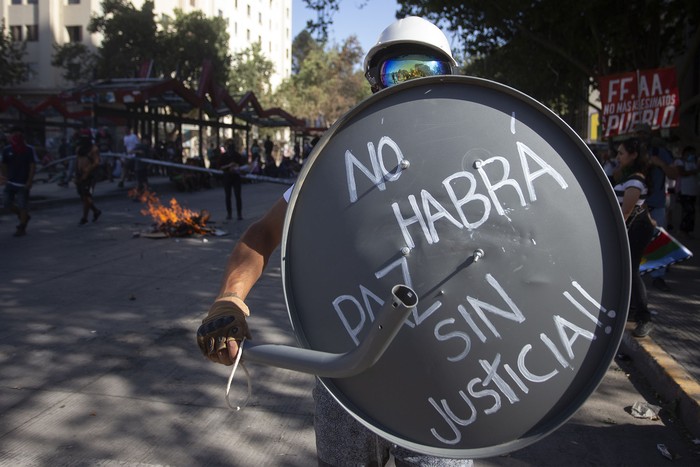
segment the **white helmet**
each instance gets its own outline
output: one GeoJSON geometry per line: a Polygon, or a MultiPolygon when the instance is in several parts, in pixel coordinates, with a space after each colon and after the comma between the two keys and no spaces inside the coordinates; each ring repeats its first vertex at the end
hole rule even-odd
{"type": "Polygon", "coordinates": [[[414,16],[410,16],[397,20],[386,28],[380,35],[376,43],[369,51],[365,57],[364,62],[364,69],[366,73],[372,64],[372,60],[377,53],[393,45],[408,44],[414,44],[426,47],[432,49],[449,60],[453,66],[457,65],[451,53],[451,49],[448,40],[442,31],[434,24],[420,17],[414,16]]]}

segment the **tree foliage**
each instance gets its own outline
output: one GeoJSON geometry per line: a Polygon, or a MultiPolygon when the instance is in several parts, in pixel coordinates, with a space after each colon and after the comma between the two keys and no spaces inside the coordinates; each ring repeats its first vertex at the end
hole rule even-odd
{"type": "Polygon", "coordinates": [[[295,37],[292,43],[292,73],[296,74],[299,73],[302,64],[308,55],[315,50],[323,50],[323,44],[314,39],[307,29],[304,29],[295,37]]]}
{"type": "Polygon", "coordinates": [[[92,33],[101,33],[104,37],[98,50],[97,71],[97,76],[103,78],[114,78],[133,77],[140,67],[143,61],[153,59],[160,55],[157,38],[157,28],[153,13],[154,5],[153,0],[146,0],[140,10],[135,8],[129,0],[102,0],[102,7],[103,14],[92,17],[87,29],[92,33]]]}
{"type": "Polygon", "coordinates": [[[306,27],[308,34],[316,34],[315,38],[319,43],[323,43],[327,42],[328,36],[328,29],[332,24],[334,14],[339,10],[340,0],[304,0],[307,9],[315,11],[317,15],[316,20],[308,20],[306,27]]]}
{"type": "Polygon", "coordinates": [[[194,11],[186,13],[179,9],[174,9],[174,18],[165,17],[160,21],[161,31],[159,35],[159,48],[165,52],[159,56],[157,61],[158,67],[164,74],[176,73],[179,78],[194,87],[199,79],[204,58],[212,63],[213,78],[215,82],[225,84],[228,80],[229,69],[231,65],[231,57],[228,53],[229,36],[226,30],[226,21],[220,17],[207,18],[201,11],[194,11]]]}
{"type": "Polygon", "coordinates": [[[62,75],[64,79],[75,84],[88,82],[94,78],[94,73],[97,60],[97,56],[89,50],[84,44],[75,42],[70,42],[59,46],[55,44],[51,62],[52,66],[63,69],[62,75]]]}
{"type": "MultiPolygon", "coordinates": [[[[428,18],[460,37],[464,47],[463,54],[466,73],[491,79],[510,85],[538,99],[556,110],[570,122],[576,117],[575,110],[587,102],[589,86],[597,87],[597,77],[619,72],[668,66],[676,59],[682,58],[679,68],[679,82],[685,78],[700,45],[700,3],[695,0],[632,0],[628,2],[612,2],[604,0],[399,0],[400,8],[398,16],[415,15],[428,18]]],[[[310,21],[309,27],[322,36],[332,22],[332,18],[342,0],[305,0],[307,7],[316,11],[319,17],[316,21],[310,21]]],[[[698,97],[686,96],[685,100],[698,101],[698,97]]]]}
{"type": "Polygon", "coordinates": [[[9,86],[19,84],[29,78],[29,66],[22,61],[25,54],[26,42],[15,42],[6,28],[3,20],[0,24],[0,86],[9,86]]]}
{"type": "Polygon", "coordinates": [[[358,40],[355,36],[348,37],[341,45],[334,45],[326,49],[319,43],[309,46],[305,39],[297,41],[300,36],[309,34],[302,32],[296,38],[294,44],[306,44],[306,52],[294,51],[300,59],[298,72],[282,83],[275,94],[275,101],[296,116],[314,121],[320,117],[329,125],[369,95],[370,89],[364,78],[362,71],[356,68],[356,64],[362,61],[362,50],[358,40]]]}
{"type": "Polygon", "coordinates": [[[535,1],[511,0],[494,2],[487,0],[401,0],[401,14],[413,14],[448,23],[449,29],[461,36],[469,62],[466,71],[510,84],[550,104],[558,104],[573,96],[578,99],[587,99],[588,85],[597,86],[596,78],[613,73],[666,66],[685,52],[689,34],[697,34],[697,26],[700,15],[700,4],[692,0],[638,0],[627,2],[610,2],[606,0],[539,0],[535,1]]]}
{"type": "Polygon", "coordinates": [[[230,79],[229,92],[233,95],[239,95],[248,91],[253,91],[262,105],[268,105],[271,98],[270,79],[274,71],[274,65],[262,52],[262,47],[260,42],[256,42],[246,49],[233,55],[230,79]]]}

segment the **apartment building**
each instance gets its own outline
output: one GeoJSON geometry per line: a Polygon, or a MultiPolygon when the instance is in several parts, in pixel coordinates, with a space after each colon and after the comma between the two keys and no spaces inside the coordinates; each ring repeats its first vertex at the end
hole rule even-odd
{"type": "MultiPolygon", "coordinates": [[[[92,14],[101,14],[101,0],[0,0],[0,19],[16,41],[26,41],[26,52],[25,59],[31,70],[30,80],[12,88],[17,94],[32,95],[51,95],[71,85],[61,78],[61,71],[50,64],[55,44],[61,45],[70,42],[80,42],[93,49],[99,46],[101,39],[100,35],[88,33],[87,27],[92,14]]],[[[208,17],[220,16],[227,21],[230,40],[229,46],[231,54],[245,49],[255,42],[261,41],[262,51],[274,65],[275,69],[271,83],[274,88],[291,73],[292,15],[292,0],[154,0],[154,11],[158,18],[163,15],[174,16],[173,10],[178,8],[187,13],[199,9],[208,17]]],[[[135,7],[140,8],[144,0],[131,0],[135,7]]]]}

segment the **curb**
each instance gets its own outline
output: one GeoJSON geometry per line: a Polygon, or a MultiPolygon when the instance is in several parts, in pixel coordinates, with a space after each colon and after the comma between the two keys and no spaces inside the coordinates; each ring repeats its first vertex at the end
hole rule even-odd
{"type": "Polygon", "coordinates": [[[649,381],[654,389],[663,398],[676,404],[676,415],[690,433],[696,438],[700,438],[700,384],[674,359],[650,338],[636,338],[632,336],[633,323],[628,323],[620,345],[621,349],[633,357],[634,365],[649,381]]]}

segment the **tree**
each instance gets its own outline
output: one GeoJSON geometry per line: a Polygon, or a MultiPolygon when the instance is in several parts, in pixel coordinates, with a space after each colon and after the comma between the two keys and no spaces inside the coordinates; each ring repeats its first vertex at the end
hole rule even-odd
{"type": "Polygon", "coordinates": [[[300,71],[302,64],[308,55],[314,50],[323,50],[323,44],[315,41],[307,29],[304,29],[295,37],[292,43],[292,73],[296,74],[300,71]]]}
{"type": "Polygon", "coordinates": [[[326,50],[319,44],[308,49],[309,51],[301,62],[299,71],[283,82],[277,90],[275,100],[282,107],[288,109],[296,116],[313,121],[320,116],[330,124],[356,105],[371,93],[361,70],[354,65],[362,60],[362,49],[356,37],[351,35],[342,45],[335,45],[326,50]]]}
{"type": "Polygon", "coordinates": [[[332,25],[333,19],[333,15],[338,11],[340,2],[342,0],[304,0],[307,9],[316,11],[317,15],[316,21],[310,20],[307,21],[306,29],[310,33],[316,33],[316,40],[322,43],[326,43],[328,36],[328,28],[332,25]]]}
{"type": "Polygon", "coordinates": [[[450,30],[461,35],[467,56],[473,60],[466,66],[469,73],[483,73],[488,77],[510,84],[554,107],[568,100],[587,101],[589,86],[596,87],[598,77],[618,72],[654,68],[671,64],[672,60],[685,52],[689,34],[697,34],[700,4],[691,0],[639,0],[625,3],[596,0],[579,1],[547,0],[532,1],[516,0],[494,2],[489,0],[402,0],[401,15],[413,14],[447,22],[450,30]]]}
{"type": "Polygon", "coordinates": [[[231,57],[228,53],[229,36],[226,30],[226,21],[220,17],[208,18],[200,11],[194,11],[186,13],[179,9],[174,9],[175,18],[165,17],[159,22],[162,31],[159,35],[160,49],[166,52],[159,56],[158,67],[166,75],[177,73],[179,79],[187,83],[194,88],[199,80],[204,60],[208,60],[212,66],[212,77],[214,82],[224,85],[228,80],[229,69],[231,65],[231,57]]]}
{"type": "Polygon", "coordinates": [[[230,79],[229,90],[232,95],[239,95],[249,91],[253,92],[263,106],[269,105],[270,99],[270,79],[274,71],[274,64],[269,60],[265,56],[262,52],[262,47],[260,42],[256,42],[246,49],[233,55],[232,65],[230,79]]]}
{"type": "Polygon", "coordinates": [[[51,62],[52,66],[63,69],[62,77],[66,80],[75,84],[80,83],[88,82],[94,78],[94,72],[97,61],[97,57],[94,53],[90,52],[84,44],[71,42],[61,45],[54,44],[54,51],[51,62]]]}
{"type": "MultiPolygon", "coordinates": [[[[605,0],[397,0],[401,7],[397,16],[416,15],[425,17],[446,27],[461,38],[464,45],[465,71],[470,74],[496,80],[517,88],[555,109],[572,124],[578,110],[586,110],[590,87],[597,88],[597,78],[613,73],[666,66],[680,60],[678,71],[679,84],[689,78],[700,43],[700,3],[695,0],[635,0],[628,2],[612,2],[605,0]]],[[[308,26],[320,34],[326,30],[341,0],[305,0],[308,8],[318,11],[319,19],[308,26]]],[[[695,106],[700,103],[700,95],[681,96],[681,102],[688,102],[695,106]]],[[[684,103],[683,109],[690,110],[691,106],[684,103]]]]}
{"type": "Polygon", "coordinates": [[[6,30],[4,20],[0,24],[0,86],[9,86],[21,83],[29,78],[29,67],[22,60],[25,53],[26,43],[14,41],[9,31],[6,30]]]}
{"type": "Polygon", "coordinates": [[[136,9],[129,0],[102,0],[102,15],[92,17],[87,29],[92,33],[99,33],[103,34],[103,40],[98,50],[97,71],[97,77],[101,78],[124,77],[131,77],[135,75],[143,61],[153,59],[161,55],[158,45],[156,24],[153,11],[154,7],[153,0],[146,0],[140,10],[136,9]]]}

